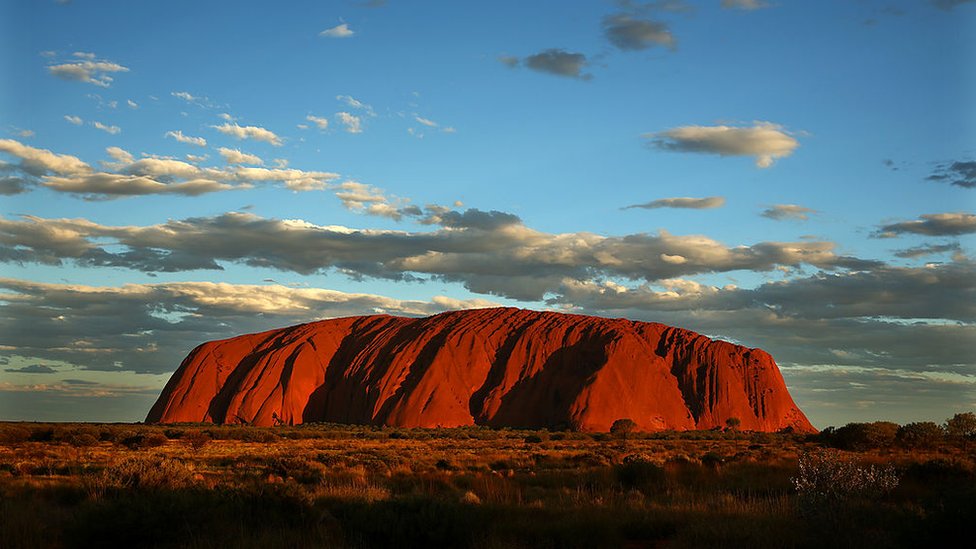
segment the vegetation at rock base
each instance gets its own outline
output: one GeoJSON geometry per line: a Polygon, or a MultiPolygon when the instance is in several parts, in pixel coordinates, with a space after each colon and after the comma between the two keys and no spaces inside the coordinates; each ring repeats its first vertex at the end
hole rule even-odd
{"type": "Polygon", "coordinates": [[[267,427],[201,425],[61,424],[0,423],[0,547],[382,547],[545,548],[602,547],[846,547],[869,544],[873,547],[940,546],[967,534],[976,511],[976,445],[961,413],[943,424],[854,423],[813,435],[726,430],[615,434],[479,428],[409,429],[325,424],[267,427]]]}

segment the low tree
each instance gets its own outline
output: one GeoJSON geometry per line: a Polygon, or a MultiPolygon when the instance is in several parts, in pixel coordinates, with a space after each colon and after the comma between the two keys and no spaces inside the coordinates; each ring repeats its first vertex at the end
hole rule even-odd
{"type": "Polygon", "coordinates": [[[729,417],[725,422],[726,427],[728,430],[737,431],[741,424],[741,420],[736,417],[729,417]]]}
{"type": "Polygon", "coordinates": [[[840,428],[822,431],[822,439],[829,445],[843,450],[862,451],[887,447],[891,446],[895,440],[900,426],[892,422],[879,421],[870,423],[850,423],[840,428]]]}
{"type": "Polygon", "coordinates": [[[633,420],[629,418],[622,418],[614,421],[610,428],[610,433],[625,438],[631,433],[635,432],[637,429],[637,423],[633,420]]]}
{"type": "Polygon", "coordinates": [[[906,447],[918,449],[925,448],[930,448],[942,441],[944,434],[942,427],[933,422],[914,422],[903,426],[897,431],[896,439],[899,444],[906,447]]]}
{"type": "Polygon", "coordinates": [[[945,424],[946,433],[950,436],[957,437],[972,437],[976,436],[976,413],[970,412],[956,413],[953,417],[948,419],[945,424]]]}

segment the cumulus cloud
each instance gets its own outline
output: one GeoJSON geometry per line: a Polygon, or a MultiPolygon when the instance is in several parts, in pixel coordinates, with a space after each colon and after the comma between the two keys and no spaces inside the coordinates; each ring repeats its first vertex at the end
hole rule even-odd
{"type": "Polygon", "coordinates": [[[346,112],[338,112],[335,116],[338,121],[345,126],[345,131],[349,133],[362,133],[361,118],[346,112]]]}
{"type": "Polygon", "coordinates": [[[675,47],[676,41],[665,23],[651,20],[635,18],[625,14],[617,14],[605,18],[603,22],[604,31],[608,40],[618,48],[624,50],[643,50],[654,46],[675,47]]]}
{"type": "Polygon", "coordinates": [[[196,137],[184,135],[181,130],[167,131],[164,136],[172,138],[181,143],[193,145],[201,147],[205,147],[207,143],[206,139],[202,137],[196,137]]]}
{"type": "Polygon", "coordinates": [[[976,161],[958,161],[948,164],[939,165],[934,173],[925,178],[931,181],[944,182],[964,188],[976,188],[976,161]]]}
{"type": "Polygon", "coordinates": [[[648,209],[669,208],[692,209],[712,209],[724,206],[726,199],[720,196],[711,196],[713,197],[697,198],[682,197],[664,198],[641,204],[635,204],[624,207],[621,209],[631,209],[635,208],[648,209]]]}
{"type": "Polygon", "coordinates": [[[585,80],[592,78],[590,74],[582,72],[588,63],[585,55],[581,53],[568,52],[561,49],[548,49],[539,53],[531,55],[521,60],[515,57],[505,56],[500,57],[499,61],[512,68],[522,65],[532,70],[555,75],[585,80]]]}
{"type": "Polygon", "coordinates": [[[306,120],[307,120],[315,124],[320,130],[324,130],[328,128],[329,121],[327,118],[315,116],[310,114],[306,116],[306,120]]]}
{"type": "MultiPolygon", "coordinates": [[[[108,147],[107,152],[113,161],[102,162],[103,167],[114,171],[98,171],[74,156],[57,154],[47,150],[27,146],[13,140],[0,140],[0,152],[16,157],[21,161],[15,166],[7,165],[0,174],[9,179],[2,187],[11,191],[23,192],[27,185],[39,184],[51,190],[76,194],[88,200],[101,200],[129,196],[156,194],[173,194],[189,196],[245,188],[264,183],[280,183],[290,190],[303,191],[329,189],[331,181],[339,177],[337,173],[281,168],[264,168],[237,166],[222,168],[204,168],[185,162],[169,158],[148,157],[136,160],[127,152],[117,147],[108,147]]],[[[241,156],[231,155],[232,159],[252,161],[261,159],[251,155],[241,156]]],[[[197,162],[205,157],[195,157],[197,162]]]]}
{"type": "Polygon", "coordinates": [[[966,261],[912,268],[882,266],[869,270],[828,273],[763,284],[753,289],[711,286],[688,280],[665,280],[633,287],[610,282],[566,280],[549,305],[598,314],[659,321],[763,347],[782,363],[841,364],[927,370],[937,364],[942,371],[973,371],[971,347],[976,341],[976,270],[971,262],[966,261]],[[841,362],[835,350],[843,350],[844,356],[841,362]]]}
{"type": "Polygon", "coordinates": [[[71,115],[65,115],[64,118],[66,121],[74,125],[82,125],[83,123],[83,119],[77,116],[71,115]]]}
{"type": "Polygon", "coordinates": [[[769,7],[768,3],[762,0],[722,0],[721,6],[726,9],[754,10],[769,7]]]}
{"type": "Polygon", "coordinates": [[[955,236],[976,233],[976,215],[967,213],[940,213],[936,214],[924,214],[917,220],[882,225],[874,235],[879,238],[890,238],[905,234],[916,234],[930,236],[955,236]]]}
{"type": "Polygon", "coordinates": [[[421,316],[448,310],[492,306],[492,302],[482,299],[459,300],[437,295],[428,301],[395,299],[379,295],[341,292],[327,289],[293,288],[280,285],[238,285],[204,282],[178,282],[158,284],[130,284],[114,287],[38,283],[22,280],[0,278],[4,299],[0,304],[0,356],[39,360],[58,360],[89,370],[127,370],[149,373],[163,373],[175,370],[183,356],[202,341],[326,318],[363,314],[390,314],[421,316]]]}
{"type": "Polygon", "coordinates": [[[94,54],[88,54],[92,57],[86,57],[79,61],[74,61],[47,66],[47,70],[54,76],[64,80],[84,82],[101,87],[109,87],[113,81],[111,74],[122,72],[129,72],[128,68],[117,63],[105,60],[96,60],[94,54]]]}
{"type": "Polygon", "coordinates": [[[264,163],[258,156],[251,154],[244,153],[237,149],[231,149],[222,147],[218,149],[220,154],[228,164],[245,164],[260,165],[264,163]]]}
{"type": "Polygon", "coordinates": [[[30,175],[39,176],[51,173],[71,175],[85,173],[91,171],[91,167],[76,157],[69,155],[56,154],[48,150],[27,146],[15,140],[7,139],[0,139],[0,152],[16,157],[20,160],[19,168],[30,175]]]}
{"type": "Polygon", "coordinates": [[[320,37],[333,38],[347,38],[351,37],[356,33],[350,29],[347,23],[343,23],[322,31],[319,34],[320,37]]]}
{"type": "Polygon", "coordinates": [[[777,204],[763,210],[760,214],[760,216],[779,221],[784,220],[807,220],[812,213],[817,213],[816,210],[793,204],[777,204]]]}
{"type": "Polygon", "coordinates": [[[0,221],[0,255],[11,261],[55,264],[68,259],[83,265],[109,265],[151,272],[220,268],[218,260],[308,274],[335,270],[352,276],[407,280],[425,277],[460,283],[472,291],[534,301],[559,288],[564,278],[581,279],[608,277],[650,281],[699,274],[743,270],[768,271],[781,266],[794,267],[809,265],[823,269],[870,269],[878,263],[835,254],[831,242],[766,242],[731,247],[703,236],[676,236],[666,232],[607,237],[588,233],[551,234],[527,228],[516,216],[502,212],[456,211],[443,207],[400,206],[366,187],[343,184],[347,193],[336,193],[349,206],[375,215],[412,216],[438,228],[429,232],[381,231],[317,225],[305,221],[268,219],[251,214],[233,212],[214,217],[186,219],[148,226],[105,226],[85,220],[26,218],[0,221]]]}
{"type": "Polygon", "coordinates": [[[375,113],[371,105],[365,103],[349,95],[337,95],[335,99],[354,109],[361,110],[365,112],[369,116],[375,116],[375,113]]]}
{"type": "Polygon", "coordinates": [[[97,121],[93,121],[92,124],[95,128],[99,129],[107,133],[114,135],[121,133],[121,128],[117,126],[113,125],[107,125],[97,121]]]}
{"type": "Polygon", "coordinates": [[[651,146],[668,151],[716,154],[723,156],[755,156],[757,166],[761,168],[769,168],[776,159],[788,156],[799,146],[799,142],[780,125],[768,122],[755,122],[752,127],[716,126],[685,126],[654,133],[643,134],[651,146]]]}
{"type": "Polygon", "coordinates": [[[282,140],[273,132],[264,128],[255,126],[241,126],[235,123],[225,123],[225,124],[212,127],[220,132],[233,137],[239,140],[250,139],[266,142],[276,146],[282,146],[282,140]]]}

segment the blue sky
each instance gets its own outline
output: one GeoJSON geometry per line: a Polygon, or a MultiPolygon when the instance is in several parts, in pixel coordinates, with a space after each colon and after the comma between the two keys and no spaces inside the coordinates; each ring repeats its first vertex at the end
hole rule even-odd
{"type": "Polygon", "coordinates": [[[416,315],[495,304],[661,321],[771,351],[801,408],[820,426],[858,420],[939,420],[976,405],[974,263],[976,171],[973,44],[976,2],[947,0],[814,2],[741,0],[630,2],[498,2],[482,5],[452,2],[4,2],[0,6],[0,357],[0,419],[139,420],[184,354],[203,340],[328,317],[377,312],[416,315]]]}

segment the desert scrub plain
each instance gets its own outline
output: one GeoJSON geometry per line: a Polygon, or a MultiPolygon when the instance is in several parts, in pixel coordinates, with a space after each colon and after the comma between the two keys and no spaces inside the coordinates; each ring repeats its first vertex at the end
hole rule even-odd
{"type": "Polygon", "coordinates": [[[462,547],[467,548],[664,547],[880,547],[948,546],[969,536],[976,509],[976,428],[965,427],[972,414],[958,414],[956,424],[852,424],[813,435],[710,431],[649,433],[580,433],[478,428],[408,429],[323,424],[271,427],[188,425],[0,423],[0,547],[265,547],[462,547]]]}

